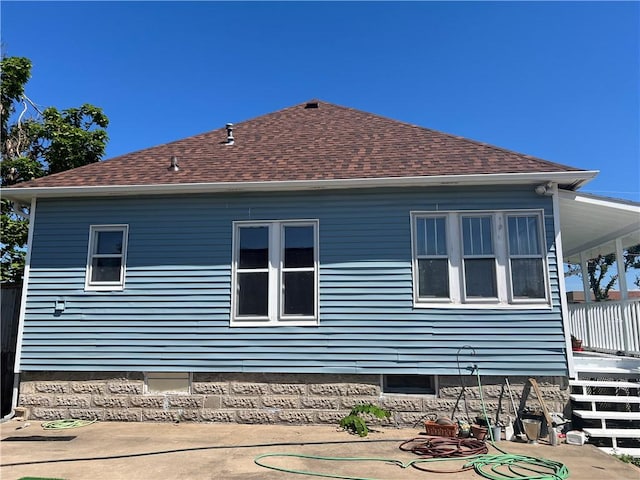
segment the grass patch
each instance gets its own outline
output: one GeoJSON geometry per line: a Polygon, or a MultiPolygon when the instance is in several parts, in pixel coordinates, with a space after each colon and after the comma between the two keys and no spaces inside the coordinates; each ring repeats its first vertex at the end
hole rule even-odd
{"type": "Polygon", "coordinates": [[[628,463],[640,468],[640,458],[636,458],[630,455],[622,454],[620,455],[613,455],[621,461],[625,463],[628,463]]]}

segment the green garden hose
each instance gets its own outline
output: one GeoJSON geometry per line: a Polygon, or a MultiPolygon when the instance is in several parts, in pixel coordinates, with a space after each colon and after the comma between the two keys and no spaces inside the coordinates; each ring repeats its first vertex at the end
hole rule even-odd
{"type": "Polygon", "coordinates": [[[66,429],[75,428],[86,426],[94,423],[98,420],[63,419],[65,420],[58,420],[45,422],[41,425],[43,429],[48,430],[66,429]]]}
{"type": "MultiPolygon", "coordinates": [[[[484,400],[482,394],[482,385],[479,371],[476,367],[477,377],[483,414],[488,426],[491,445],[502,454],[496,455],[484,454],[468,456],[467,461],[459,471],[467,470],[473,468],[476,473],[490,480],[566,480],[569,476],[569,471],[563,463],[547,459],[515,454],[510,454],[497,447],[489,421],[484,400]]],[[[262,462],[264,458],[287,457],[324,461],[343,462],[382,462],[405,469],[410,467],[429,472],[434,472],[435,470],[425,468],[422,464],[426,463],[461,460],[459,457],[443,458],[422,458],[413,460],[406,463],[396,459],[369,457],[328,457],[311,455],[284,453],[267,453],[254,458],[254,463],[262,467],[287,473],[329,478],[335,478],[347,480],[378,480],[373,478],[348,476],[319,472],[292,469],[270,465],[262,462]]]]}
{"type": "MultiPolygon", "coordinates": [[[[568,469],[562,463],[544,459],[520,455],[509,454],[493,455],[484,454],[467,458],[468,462],[463,466],[462,471],[472,468],[480,475],[491,480],[566,480],[569,475],[568,469]]],[[[265,458],[288,457],[323,461],[342,462],[381,462],[397,466],[403,469],[411,467],[426,471],[433,472],[420,467],[420,464],[438,462],[460,460],[460,458],[415,459],[405,463],[396,459],[369,457],[328,457],[311,455],[284,453],[267,453],[254,458],[254,463],[262,467],[287,473],[329,478],[335,478],[347,480],[381,480],[368,477],[358,477],[335,474],[294,469],[269,465],[260,461],[265,458]]]]}

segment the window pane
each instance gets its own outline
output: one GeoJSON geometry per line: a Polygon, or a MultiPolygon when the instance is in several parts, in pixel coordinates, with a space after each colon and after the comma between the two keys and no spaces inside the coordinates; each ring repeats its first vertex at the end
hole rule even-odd
{"type": "Polygon", "coordinates": [[[541,259],[512,259],[511,264],[513,288],[513,294],[515,298],[545,298],[545,282],[544,277],[543,264],[541,259]]]}
{"type": "Polygon", "coordinates": [[[239,268],[268,268],[268,262],[269,228],[265,225],[260,227],[243,227],[239,228],[240,241],[239,264],[239,268]]]}
{"type": "Polygon", "coordinates": [[[434,298],[449,298],[448,260],[444,259],[418,259],[419,281],[419,298],[429,297],[434,298]]]}
{"type": "Polygon", "coordinates": [[[92,261],[91,282],[120,282],[121,258],[115,258],[93,258],[92,261]]]}
{"type": "Polygon", "coordinates": [[[284,315],[295,315],[314,316],[315,291],[314,272],[286,272],[283,274],[284,288],[284,315]]]}
{"type": "Polygon", "coordinates": [[[121,254],[123,246],[123,231],[96,231],[97,239],[96,251],[93,253],[102,254],[121,254]]]}
{"type": "Polygon", "coordinates": [[[385,393],[421,394],[431,394],[435,393],[433,382],[433,376],[421,375],[385,375],[384,389],[385,393]]]}
{"type": "Polygon", "coordinates": [[[435,218],[418,218],[416,222],[416,238],[417,254],[422,256],[447,255],[446,236],[446,225],[445,218],[441,217],[435,218]]]}
{"type": "Polygon", "coordinates": [[[539,243],[538,224],[538,216],[528,216],[512,217],[508,217],[509,250],[511,255],[539,255],[541,251],[539,243]]]}
{"type": "Polygon", "coordinates": [[[462,217],[463,231],[464,255],[493,255],[492,228],[492,219],[489,215],[484,217],[462,217]]]}
{"type": "Polygon", "coordinates": [[[285,243],[284,248],[284,265],[286,268],[307,267],[314,267],[314,230],[313,226],[284,226],[285,243]]]}
{"type": "Polygon", "coordinates": [[[268,316],[268,290],[269,276],[267,272],[238,273],[238,316],[268,316]]]}
{"type": "Polygon", "coordinates": [[[498,297],[497,296],[495,265],[494,259],[467,259],[464,261],[465,269],[465,279],[466,297],[494,298],[498,297]]]}

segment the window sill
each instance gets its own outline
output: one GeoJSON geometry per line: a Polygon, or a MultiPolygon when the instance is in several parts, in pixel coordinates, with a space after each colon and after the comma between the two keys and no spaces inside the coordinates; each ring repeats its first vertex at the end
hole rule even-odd
{"type": "Polygon", "coordinates": [[[276,327],[299,326],[305,326],[314,327],[319,325],[318,319],[314,318],[313,319],[303,320],[298,319],[296,320],[264,321],[248,320],[231,320],[230,327],[234,328],[251,327],[276,327]]]}
{"type": "Polygon", "coordinates": [[[84,290],[88,292],[97,291],[124,291],[125,287],[122,285],[102,285],[98,286],[85,286],[84,290]]]}
{"type": "Polygon", "coordinates": [[[531,310],[550,310],[554,307],[546,301],[541,301],[543,302],[527,303],[522,302],[509,304],[503,303],[455,303],[449,302],[445,303],[433,302],[414,302],[413,307],[417,309],[488,309],[511,310],[520,310],[524,309],[531,310]]]}

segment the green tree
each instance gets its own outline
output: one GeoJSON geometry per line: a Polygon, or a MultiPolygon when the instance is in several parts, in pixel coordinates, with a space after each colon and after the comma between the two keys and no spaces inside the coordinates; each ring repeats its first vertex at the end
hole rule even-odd
{"type": "MultiPolygon", "coordinates": [[[[86,103],[78,108],[71,108],[60,111],[53,106],[42,110],[25,94],[25,87],[31,76],[31,60],[21,57],[3,57],[0,64],[0,139],[0,185],[4,187],[99,161],[103,157],[108,136],[105,129],[108,125],[108,119],[101,109],[86,103]]],[[[0,281],[20,283],[22,279],[28,228],[28,206],[16,205],[3,199],[1,203],[0,250],[0,281]]]]}
{"type": "MultiPolygon", "coordinates": [[[[611,268],[616,262],[616,257],[615,253],[605,255],[600,255],[587,261],[586,266],[587,277],[590,289],[594,296],[594,300],[598,302],[609,299],[609,293],[619,279],[619,273],[611,274],[611,268]]],[[[627,248],[623,253],[623,262],[625,273],[631,269],[640,269],[640,244],[627,248]]],[[[579,265],[570,266],[565,276],[578,275],[583,275],[579,265]]],[[[640,282],[637,276],[634,283],[640,287],[640,282]]]]}

